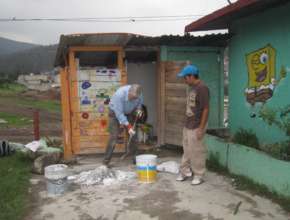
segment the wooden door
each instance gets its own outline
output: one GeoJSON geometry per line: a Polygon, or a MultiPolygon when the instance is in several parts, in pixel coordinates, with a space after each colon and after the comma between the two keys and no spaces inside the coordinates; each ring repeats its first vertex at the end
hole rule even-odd
{"type": "MultiPolygon", "coordinates": [[[[102,153],[105,151],[109,138],[109,116],[108,118],[109,110],[108,105],[105,104],[105,100],[113,95],[117,88],[126,82],[126,73],[124,73],[123,63],[122,59],[118,59],[118,68],[96,67],[82,68],[77,66],[77,61],[74,56],[75,51],[71,50],[70,69],[69,77],[70,79],[70,102],[71,110],[72,148],[73,154],[79,154],[102,153]]],[[[125,148],[125,138],[124,134],[120,136],[119,143],[116,147],[115,152],[124,152],[125,148]]],[[[122,57],[122,50],[119,48],[108,48],[106,49],[118,52],[118,57],[122,57]]],[[[77,51],[88,51],[82,48],[77,48],[77,51]]],[[[94,49],[98,51],[99,47],[94,49]]]]}
{"type": "Polygon", "coordinates": [[[208,127],[211,128],[219,128],[223,126],[223,73],[221,65],[222,65],[219,50],[211,50],[203,51],[192,48],[192,50],[187,49],[186,53],[180,49],[180,50],[171,52],[171,58],[169,55],[169,59],[174,57],[174,61],[165,61],[161,62],[161,67],[159,72],[160,76],[160,99],[159,128],[160,126],[159,135],[159,145],[166,144],[182,145],[182,132],[185,120],[186,96],[186,91],[187,85],[185,84],[183,79],[177,78],[177,74],[181,71],[183,67],[189,63],[195,64],[200,69],[200,77],[210,89],[210,109],[208,127]]]}

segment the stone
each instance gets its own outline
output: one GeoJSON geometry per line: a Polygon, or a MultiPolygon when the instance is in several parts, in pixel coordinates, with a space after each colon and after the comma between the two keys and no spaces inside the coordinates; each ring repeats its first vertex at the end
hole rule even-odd
{"type": "Polygon", "coordinates": [[[33,172],[37,174],[44,174],[44,169],[45,167],[50,165],[59,163],[62,157],[62,153],[60,152],[54,152],[52,153],[47,153],[37,157],[34,161],[32,171],[33,172]]]}
{"type": "Polygon", "coordinates": [[[5,120],[0,118],[0,124],[4,124],[9,123],[5,120]]]}

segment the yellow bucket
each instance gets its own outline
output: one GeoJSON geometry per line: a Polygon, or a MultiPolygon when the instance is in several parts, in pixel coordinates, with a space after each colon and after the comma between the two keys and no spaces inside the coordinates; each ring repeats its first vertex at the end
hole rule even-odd
{"type": "Polygon", "coordinates": [[[136,156],[136,163],[137,167],[138,179],[140,182],[148,183],[152,183],[156,181],[157,172],[156,168],[157,164],[157,157],[156,155],[148,154],[142,154],[144,155],[140,155],[136,156]]]}

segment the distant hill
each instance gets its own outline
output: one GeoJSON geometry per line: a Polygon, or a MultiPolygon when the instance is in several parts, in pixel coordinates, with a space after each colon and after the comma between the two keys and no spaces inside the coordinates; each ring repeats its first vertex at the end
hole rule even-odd
{"type": "Polygon", "coordinates": [[[21,42],[16,41],[0,37],[0,55],[5,55],[14,53],[33,48],[34,47],[39,46],[39,45],[27,43],[21,42]]]}
{"type": "Polygon", "coordinates": [[[4,55],[0,56],[0,74],[11,75],[11,74],[16,75],[32,73],[38,73],[51,70],[54,68],[53,66],[57,48],[57,45],[53,45],[49,46],[39,46],[31,49],[8,55],[4,56],[4,55]]]}
{"type": "MultiPolygon", "coordinates": [[[[5,39],[6,43],[9,42],[11,47],[10,49],[10,53],[6,54],[0,54],[0,77],[9,78],[17,78],[17,76],[21,74],[36,73],[53,70],[53,66],[57,48],[58,45],[42,46],[12,41],[5,39]],[[18,52],[11,53],[12,48],[18,48],[18,52]],[[25,49],[23,48],[28,47],[25,49]]],[[[7,49],[7,43],[4,47],[1,43],[3,38],[0,38],[0,51],[7,49]]]]}

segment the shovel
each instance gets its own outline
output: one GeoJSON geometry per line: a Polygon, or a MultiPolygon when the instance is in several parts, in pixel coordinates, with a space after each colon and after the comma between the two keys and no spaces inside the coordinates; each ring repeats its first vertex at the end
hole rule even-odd
{"type": "MultiPolygon", "coordinates": [[[[129,135],[128,141],[127,141],[125,154],[122,155],[120,159],[123,160],[130,154],[130,144],[132,139],[134,135],[129,135]]],[[[133,130],[135,130],[136,125],[138,118],[137,116],[136,118],[133,125],[133,130]]]]}

